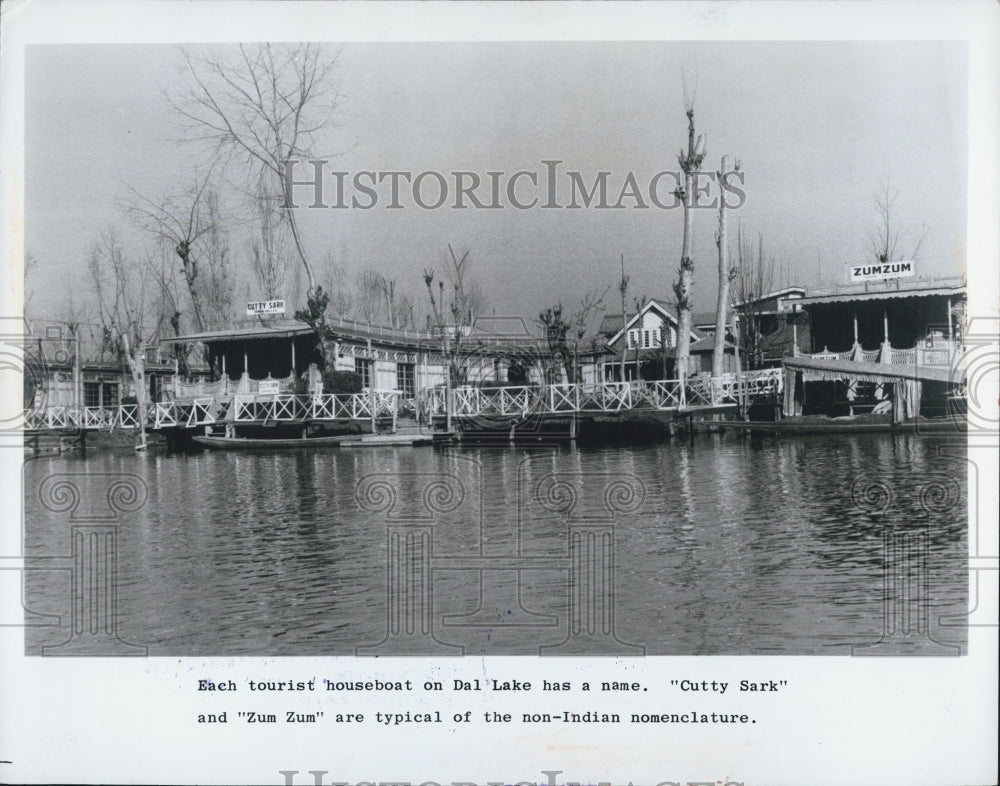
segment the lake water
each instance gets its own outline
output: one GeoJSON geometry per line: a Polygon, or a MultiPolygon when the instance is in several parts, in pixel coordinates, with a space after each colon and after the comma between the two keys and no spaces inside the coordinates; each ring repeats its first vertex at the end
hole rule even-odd
{"type": "Polygon", "coordinates": [[[878,654],[899,646],[938,655],[964,652],[968,600],[966,464],[963,447],[927,436],[879,435],[746,439],[729,434],[634,447],[375,448],[263,453],[95,451],[29,459],[25,468],[25,595],[28,653],[71,653],[108,637],[84,620],[103,619],[119,639],[157,656],[416,654],[789,654],[848,655],[865,645],[878,654]],[[114,597],[95,590],[103,575],[113,578],[114,597]]]}

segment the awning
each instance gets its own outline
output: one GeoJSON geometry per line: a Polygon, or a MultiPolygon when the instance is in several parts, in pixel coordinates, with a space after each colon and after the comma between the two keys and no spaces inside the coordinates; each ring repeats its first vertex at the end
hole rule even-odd
{"type": "Polygon", "coordinates": [[[863,284],[842,287],[831,291],[789,301],[791,305],[802,306],[826,303],[872,301],[946,295],[947,296],[964,297],[966,293],[966,285],[964,280],[956,278],[931,281],[918,281],[904,282],[899,280],[871,283],[867,287],[863,284]]]}
{"type": "Polygon", "coordinates": [[[798,357],[785,357],[782,362],[785,368],[795,371],[808,371],[814,378],[829,381],[848,379],[856,381],[882,383],[897,380],[918,380],[962,384],[965,376],[963,368],[920,366],[913,364],[888,364],[820,358],[798,357]]]}
{"type": "Polygon", "coordinates": [[[234,328],[216,330],[161,339],[161,343],[180,343],[240,341],[263,339],[286,338],[302,335],[313,334],[313,329],[303,323],[296,325],[277,325],[273,327],[261,326],[234,328]]]}

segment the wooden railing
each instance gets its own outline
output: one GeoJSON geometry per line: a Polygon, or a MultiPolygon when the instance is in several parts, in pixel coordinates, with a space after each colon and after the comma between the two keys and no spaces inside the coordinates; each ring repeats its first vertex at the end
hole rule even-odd
{"type": "Polygon", "coordinates": [[[798,357],[826,360],[848,361],[894,365],[910,365],[947,366],[963,353],[964,349],[959,342],[938,336],[919,341],[916,346],[908,349],[895,348],[886,343],[874,350],[867,350],[858,345],[846,351],[832,352],[824,348],[822,352],[810,354],[799,354],[798,357]]]}
{"type": "MultiPolygon", "coordinates": [[[[612,413],[636,409],[679,410],[695,406],[717,406],[736,399],[739,386],[750,397],[781,392],[783,376],[780,368],[745,372],[738,381],[733,373],[716,378],[701,376],[688,379],[682,392],[679,380],[639,381],[537,386],[459,387],[451,391],[451,414],[457,417],[495,416],[521,418],[534,414],[612,413]]],[[[428,389],[413,398],[396,391],[368,390],[354,394],[333,394],[211,395],[149,404],[145,408],[145,427],[154,429],[199,427],[226,424],[257,424],[349,420],[358,421],[396,417],[401,411],[417,412],[426,417],[446,415],[447,410],[445,389],[428,389]]],[[[55,406],[24,412],[24,429],[134,429],[140,426],[139,406],[130,404],[111,408],[55,406]]]]}

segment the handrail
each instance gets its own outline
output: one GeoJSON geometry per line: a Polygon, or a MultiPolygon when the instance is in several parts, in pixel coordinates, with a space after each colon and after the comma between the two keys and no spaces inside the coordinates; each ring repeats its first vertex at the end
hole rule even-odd
{"type": "Polygon", "coordinates": [[[145,407],[145,423],[140,425],[138,406],[131,404],[110,408],[53,406],[43,410],[24,411],[26,429],[105,428],[148,428],[193,427],[240,423],[357,420],[397,416],[402,411],[417,411],[426,417],[444,416],[450,407],[453,416],[483,416],[524,417],[535,414],[610,413],[635,409],[680,410],[688,406],[716,406],[735,399],[738,385],[750,396],[781,392],[784,376],[781,367],[743,372],[739,382],[733,373],[714,378],[704,375],[687,379],[682,395],[680,380],[578,383],[549,385],[519,385],[495,387],[459,386],[450,391],[450,403],[444,388],[425,389],[415,396],[396,390],[368,390],[352,394],[238,393],[156,402],[145,407]]]}

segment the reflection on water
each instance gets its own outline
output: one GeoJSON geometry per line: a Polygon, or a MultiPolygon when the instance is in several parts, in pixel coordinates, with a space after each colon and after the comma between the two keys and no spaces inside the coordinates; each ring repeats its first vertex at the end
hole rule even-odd
{"type": "Polygon", "coordinates": [[[918,636],[964,646],[966,631],[961,625],[941,626],[941,616],[962,617],[967,607],[967,462],[940,452],[940,442],[906,435],[847,435],[816,439],[763,439],[705,436],[692,447],[675,443],[637,447],[434,450],[415,448],[175,455],[93,452],[86,457],[43,457],[26,463],[25,553],[38,559],[25,578],[26,607],[35,614],[59,614],[62,624],[28,628],[27,652],[70,639],[70,513],[50,511],[39,502],[39,486],[54,473],[76,473],[87,515],[106,516],[107,473],[135,473],[148,486],[148,502],[137,511],[123,514],[117,530],[118,636],[157,655],[313,655],[363,652],[532,654],[547,646],[547,653],[662,654],[850,654],[852,646],[878,642],[885,630],[885,588],[895,588],[885,546],[900,534],[919,533],[924,584],[911,608],[927,619],[918,636]]]}

